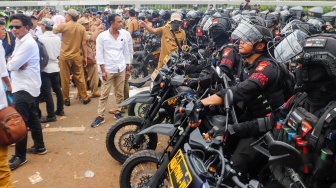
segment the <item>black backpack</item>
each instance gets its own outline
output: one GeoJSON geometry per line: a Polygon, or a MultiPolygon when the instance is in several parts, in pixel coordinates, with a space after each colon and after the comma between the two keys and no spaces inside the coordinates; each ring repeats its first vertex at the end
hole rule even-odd
{"type": "Polygon", "coordinates": [[[42,72],[43,69],[48,65],[49,57],[46,49],[43,43],[38,40],[38,38],[35,38],[36,42],[38,46],[40,59],[40,71],[42,72]]]}
{"type": "Polygon", "coordinates": [[[296,81],[295,78],[294,74],[291,72],[289,70],[285,65],[284,63],[281,63],[274,60],[266,57],[263,57],[258,59],[260,61],[268,61],[276,65],[278,68],[280,70],[278,75],[277,76],[277,80],[280,80],[280,83],[282,88],[285,101],[286,101],[291,97],[294,95],[294,89],[296,81]]]}

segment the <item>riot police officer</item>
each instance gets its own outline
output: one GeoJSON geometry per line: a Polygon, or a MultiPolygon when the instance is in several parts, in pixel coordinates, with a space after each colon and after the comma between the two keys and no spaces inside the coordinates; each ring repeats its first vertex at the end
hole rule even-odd
{"type": "MultiPolygon", "coordinates": [[[[203,108],[204,106],[215,105],[219,105],[223,104],[225,94],[230,89],[233,93],[233,102],[239,105],[241,112],[238,118],[240,122],[253,120],[258,126],[248,126],[246,132],[251,133],[260,132],[260,130],[270,130],[269,117],[265,118],[264,117],[273,110],[278,108],[287,100],[282,90],[281,78],[277,75],[280,75],[280,71],[274,61],[267,57],[267,44],[273,37],[270,31],[265,26],[255,25],[244,21],[238,25],[231,35],[233,39],[240,40],[239,47],[239,52],[245,61],[242,74],[240,76],[241,82],[234,86],[223,89],[214,95],[197,102],[195,103],[196,108],[203,108]]],[[[244,174],[253,170],[259,171],[262,166],[257,163],[262,161],[262,155],[252,148],[250,144],[258,138],[253,137],[249,138],[240,139],[231,159],[231,161],[236,170],[244,174]]],[[[191,118],[190,117],[189,126],[193,127],[197,127],[202,121],[191,118]]],[[[230,134],[234,134],[235,130],[232,125],[228,130],[230,134]]]]}
{"type": "Polygon", "coordinates": [[[222,17],[224,18],[217,18],[212,20],[212,24],[209,28],[209,34],[210,40],[213,44],[209,43],[209,47],[212,45],[215,51],[213,54],[214,58],[216,61],[216,65],[220,67],[231,79],[235,79],[236,76],[240,74],[242,67],[242,63],[240,63],[241,59],[238,49],[237,45],[233,44],[230,40],[230,36],[232,31],[232,27],[229,18],[222,17]]]}
{"type": "MultiPolygon", "coordinates": [[[[313,35],[305,39],[302,43],[302,50],[298,53],[291,48],[279,44],[281,49],[275,49],[286,54],[290,53],[298,55],[294,58],[299,64],[299,68],[296,73],[296,77],[303,81],[297,82],[302,84],[298,85],[301,91],[288,101],[282,110],[275,114],[275,119],[285,119],[282,129],[288,132],[293,132],[299,137],[301,142],[305,142],[307,151],[303,154],[305,170],[298,173],[305,174],[304,179],[305,184],[309,187],[325,187],[336,186],[336,164],[335,160],[336,148],[336,123],[335,119],[336,101],[336,74],[335,70],[336,64],[336,51],[334,50],[336,43],[336,37],[332,34],[320,34],[318,35],[313,35]]],[[[282,141],[289,142],[288,140],[278,135],[275,129],[274,134],[277,139],[282,141]]],[[[294,144],[298,150],[302,150],[296,142],[294,144]]]]}

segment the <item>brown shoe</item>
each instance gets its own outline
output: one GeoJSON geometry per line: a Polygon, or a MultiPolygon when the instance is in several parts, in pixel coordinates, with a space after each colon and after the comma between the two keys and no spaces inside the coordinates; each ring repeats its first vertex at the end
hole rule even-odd
{"type": "Polygon", "coordinates": [[[122,107],[120,111],[116,109],[110,109],[109,112],[111,114],[116,114],[117,112],[121,113],[125,113],[127,111],[122,107]]]}
{"type": "Polygon", "coordinates": [[[101,94],[99,92],[97,93],[92,94],[90,98],[97,98],[101,96],[101,94]]]}
{"type": "Polygon", "coordinates": [[[109,112],[111,114],[115,114],[117,110],[118,111],[117,109],[110,109],[109,112]]]}

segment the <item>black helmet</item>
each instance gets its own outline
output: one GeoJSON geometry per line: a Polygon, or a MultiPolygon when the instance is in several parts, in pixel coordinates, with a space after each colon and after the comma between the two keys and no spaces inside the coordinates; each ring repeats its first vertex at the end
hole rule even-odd
{"type": "Polygon", "coordinates": [[[159,13],[162,19],[166,21],[170,20],[171,14],[172,13],[168,10],[160,10],[159,13]]]}
{"type": "Polygon", "coordinates": [[[212,23],[210,27],[209,28],[210,35],[213,39],[215,43],[217,39],[220,40],[226,39],[228,40],[230,35],[231,29],[232,29],[230,20],[227,18],[217,18],[213,20],[212,19],[212,23]]]}
{"type": "Polygon", "coordinates": [[[303,43],[303,49],[302,58],[298,62],[302,63],[302,66],[307,68],[307,78],[308,82],[323,82],[336,81],[336,50],[335,52],[336,40],[335,35],[331,34],[320,34],[318,35],[314,35],[306,39],[303,43]]]}
{"type": "Polygon", "coordinates": [[[156,18],[160,16],[161,15],[157,12],[159,11],[153,11],[152,14],[152,18],[156,18]]]}
{"type": "Polygon", "coordinates": [[[189,11],[186,15],[186,18],[189,19],[191,18],[196,19],[198,16],[197,12],[193,10],[189,11]]]}
{"type": "Polygon", "coordinates": [[[266,27],[270,28],[274,26],[278,25],[278,19],[275,17],[269,17],[271,18],[267,18],[265,21],[266,23],[266,27]]]}
{"type": "Polygon", "coordinates": [[[146,17],[145,13],[141,12],[140,14],[139,12],[138,18],[139,20],[143,20],[144,21],[146,17]]]}
{"type": "Polygon", "coordinates": [[[318,18],[322,18],[323,12],[323,8],[321,7],[314,7],[308,10],[308,17],[311,18],[313,17],[318,18]]]}
{"type": "Polygon", "coordinates": [[[264,19],[258,16],[252,16],[249,18],[249,22],[255,25],[257,25],[265,27],[266,25],[266,23],[264,19]]]}

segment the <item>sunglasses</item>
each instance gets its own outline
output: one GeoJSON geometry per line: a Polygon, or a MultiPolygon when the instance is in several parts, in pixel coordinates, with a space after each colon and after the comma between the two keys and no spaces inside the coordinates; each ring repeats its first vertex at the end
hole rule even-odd
{"type": "Polygon", "coordinates": [[[9,28],[11,29],[16,28],[14,29],[19,29],[23,26],[21,25],[10,25],[9,28]]]}

